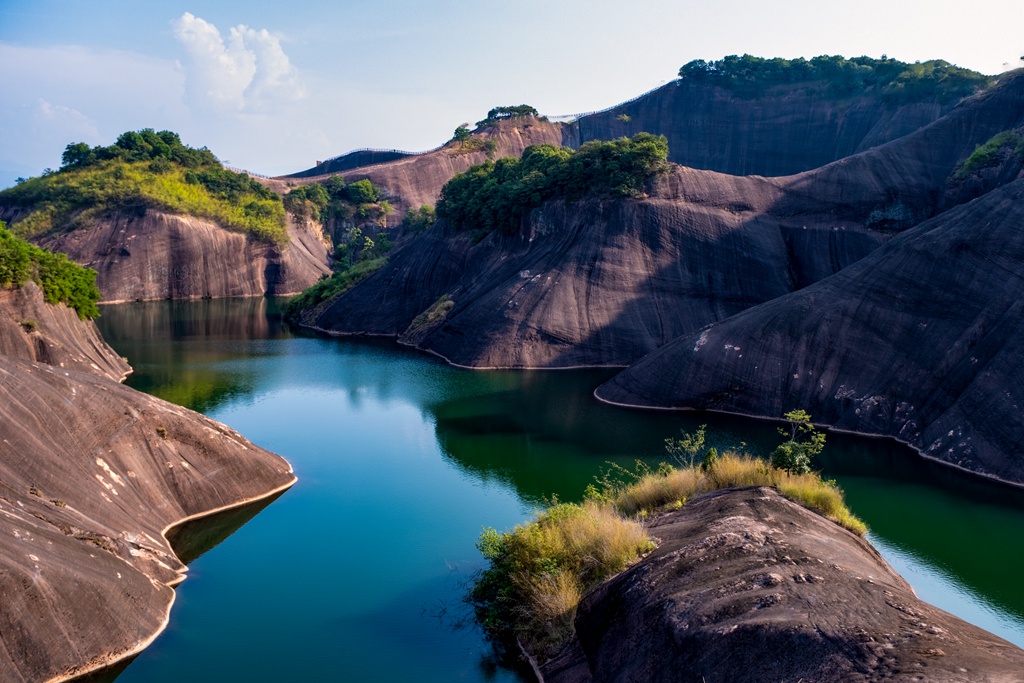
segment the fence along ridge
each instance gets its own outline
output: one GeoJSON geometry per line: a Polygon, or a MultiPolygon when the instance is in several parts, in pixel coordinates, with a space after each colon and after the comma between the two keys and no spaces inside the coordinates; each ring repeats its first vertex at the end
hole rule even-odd
{"type": "Polygon", "coordinates": [[[632,103],[649,95],[669,85],[677,85],[680,79],[676,79],[667,83],[659,85],[634,97],[602,109],[577,114],[546,116],[550,120],[565,122],[569,122],[586,117],[604,113],[632,103]]]}

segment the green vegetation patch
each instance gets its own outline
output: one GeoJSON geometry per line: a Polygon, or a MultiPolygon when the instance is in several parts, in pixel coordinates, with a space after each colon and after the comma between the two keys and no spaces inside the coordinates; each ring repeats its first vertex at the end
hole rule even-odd
{"type": "Polygon", "coordinates": [[[359,261],[336,272],[308,288],[288,302],[283,310],[286,319],[292,322],[300,322],[311,315],[315,317],[317,310],[355,285],[383,266],[388,261],[385,256],[378,257],[359,261]]]}
{"type": "Polygon", "coordinates": [[[942,102],[956,101],[974,93],[994,82],[993,77],[959,67],[942,60],[908,63],[885,57],[878,59],[864,56],[847,59],[838,55],[822,55],[808,60],[800,58],[790,60],[779,58],[766,59],[746,54],[742,56],[731,55],[714,61],[694,60],[680,67],[679,76],[686,81],[707,83],[726,88],[743,97],[757,97],[774,86],[822,81],[833,95],[844,96],[859,92],[877,92],[887,101],[900,103],[931,100],[942,102]]]}
{"type": "Polygon", "coordinates": [[[668,147],[666,137],[640,133],[630,138],[622,138],[610,142],[594,141],[585,144],[577,151],[548,144],[529,146],[520,158],[506,158],[477,165],[456,176],[443,187],[437,206],[437,216],[446,219],[457,228],[470,227],[487,231],[499,229],[511,234],[518,230],[522,217],[548,199],[561,195],[569,202],[589,195],[640,197],[647,182],[655,175],[667,169],[668,147]]]}
{"type": "Polygon", "coordinates": [[[587,501],[581,504],[555,504],[534,519],[503,534],[487,528],[478,540],[478,547],[490,565],[477,579],[470,596],[478,619],[496,642],[520,642],[527,651],[543,660],[557,653],[574,633],[573,621],[579,601],[586,592],[602,581],[620,572],[642,555],[655,547],[640,523],[620,516],[610,505],[587,501]]]}
{"type": "MultiPolygon", "coordinates": [[[[81,319],[90,319],[100,316],[96,303],[101,296],[95,282],[96,272],[72,262],[63,254],[49,252],[39,248],[14,235],[0,221],[0,288],[18,288],[31,279],[42,289],[45,301],[51,304],[63,303],[76,311],[81,319]]],[[[39,325],[36,321],[22,321],[26,331],[32,331],[39,325]]]]}
{"type": "Polygon", "coordinates": [[[282,244],[287,242],[284,208],[280,197],[248,176],[224,169],[209,150],[186,147],[174,132],[145,130],[123,134],[113,146],[90,148],[83,143],[70,144],[64,151],[62,168],[22,182],[0,193],[0,206],[16,207],[28,213],[11,225],[11,231],[23,237],[31,237],[57,228],[78,227],[93,217],[131,208],[151,208],[209,219],[228,229],[247,233],[267,242],[282,244]]]}
{"type": "Polygon", "coordinates": [[[349,184],[339,175],[335,175],[323,182],[303,185],[291,190],[284,198],[285,208],[293,214],[326,223],[331,218],[347,220],[359,215],[361,209],[364,218],[376,207],[389,204],[383,200],[384,192],[368,179],[362,179],[349,184]]]}
{"type": "Polygon", "coordinates": [[[437,219],[436,212],[433,206],[427,205],[421,205],[418,209],[408,208],[402,222],[402,226],[405,231],[411,234],[416,235],[424,232],[432,227],[437,219]]]}
{"type": "Polygon", "coordinates": [[[1002,132],[994,136],[983,144],[978,146],[970,156],[959,164],[954,174],[954,179],[962,180],[978,170],[999,165],[1012,154],[1024,162],[1024,129],[1016,129],[1002,132]]]}
{"type": "Polygon", "coordinates": [[[488,527],[476,543],[489,565],[475,581],[469,596],[478,619],[500,650],[517,644],[542,661],[556,654],[574,634],[574,618],[580,598],[594,586],[626,568],[654,547],[640,522],[651,514],[678,509],[700,495],[720,489],[761,486],[772,486],[783,496],[817,512],[862,537],[867,527],[849,511],[838,485],[804,469],[802,459],[790,460],[776,454],[805,448],[808,458],[819,451],[825,439],[810,423],[810,417],[803,410],[787,413],[788,429],[780,430],[788,438],[773,455],[773,464],[732,452],[719,456],[715,448],[704,449],[704,426],[695,433],[665,440],[668,454],[685,463],[677,468],[664,463],[654,472],[640,460],[633,471],[614,465],[587,488],[582,504],[554,504],[535,518],[503,534],[488,527]],[[782,461],[792,468],[776,466],[782,461]]]}
{"type": "Polygon", "coordinates": [[[539,111],[530,105],[522,104],[521,105],[503,106],[496,107],[489,110],[486,118],[478,122],[476,126],[484,126],[493,124],[497,121],[530,116],[539,117],[539,111]]]}

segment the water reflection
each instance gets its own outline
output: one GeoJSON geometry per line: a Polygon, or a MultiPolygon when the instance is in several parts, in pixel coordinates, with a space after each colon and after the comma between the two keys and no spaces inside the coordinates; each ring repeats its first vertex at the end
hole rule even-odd
{"type": "Polygon", "coordinates": [[[226,403],[255,393],[261,377],[244,364],[229,366],[227,361],[250,358],[254,350],[252,346],[239,343],[248,340],[268,340],[289,338],[291,334],[282,319],[280,302],[271,299],[249,298],[190,301],[142,302],[103,307],[97,323],[103,336],[131,363],[135,371],[127,383],[134,388],[197,411],[207,413],[226,403]]]}
{"type": "MultiPolygon", "coordinates": [[[[281,324],[277,302],[251,299],[135,304],[103,307],[102,332],[136,368],[133,385],[200,411],[216,410],[243,421],[244,406],[288,394],[309,397],[323,394],[340,407],[321,406],[328,433],[335,429],[336,443],[353,448],[353,426],[330,426],[331,414],[344,410],[357,415],[367,439],[357,447],[374,454],[382,441],[405,438],[394,431],[396,411],[412,409],[432,428],[437,452],[447,467],[479,483],[480,488],[508,490],[529,507],[555,495],[564,500],[577,499],[608,459],[627,466],[638,456],[655,465],[663,456],[663,439],[708,423],[708,444],[721,449],[738,448],[764,456],[781,439],[770,422],[713,414],[630,411],[598,403],[591,391],[609,376],[609,371],[479,372],[455,369],[386,341],[317,338],[292,332],[281,324]]],[[[895,442],[832,433],[817,465],[844,488],[852,508],[872,528],[871,537],[924,598],[1024,646],[1024,587],[1016,577],[1024,560],[1024,494],[1019,490],[981,480],[925,460],[895,442]]],[[[295,461],[299,476],[317,476],[296,445],[306,435],[286,431],[315,408],[293,401],[274,407],[283,424],[262,445],[278,450],[295,461]]],[[[344,476],[366,477],[365,487],[374,487],[371,476],[395,477],[395,470],[377,460],[367,461],[366,472],[347,462],[344,476]]],[[[397,452],[421,452],[423,443],[393,444],[397,452]]],[[[256,436],[266,417],[256,426],[232,423],[249,436],[256,436]]],[[[471,513],[478,524],[490,524],[485,507],[471,513]]],[[[293,506],[302,502],[302,481],[290,497],[293,506]]],[[[433,538],[441,532],[422,530],[433,538]]]]}

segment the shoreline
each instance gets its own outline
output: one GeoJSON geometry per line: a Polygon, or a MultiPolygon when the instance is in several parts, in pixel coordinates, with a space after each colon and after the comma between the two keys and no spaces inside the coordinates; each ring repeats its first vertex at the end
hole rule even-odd
{"type": "MultiPolygon", "coordinates": [[[[138,655],[151,645],[166,629],[169,623],[171,611],[176,600],[177,594],[175,589],[188,577],[188,565],[178,572],[176,579],[162,585],[171,590],[171,596],[166,606],[165,612],[159,627],[150,635],[130,649],[120,653],[111,653],[97,656],[72,673],[62,673],[45,680],[45,683],[68,683],[113,667],[138,655]]],[[[170,523],[161,531],[161,535],[174,552],[167,535],[170,530],[186,523],[238,508],[244,507],[283,493],[290,489],[298,480],[289,461],[289,471],[292,475],[291,481],[263,494],[217,507],[213,509],[192,514],[170,523]]]]}

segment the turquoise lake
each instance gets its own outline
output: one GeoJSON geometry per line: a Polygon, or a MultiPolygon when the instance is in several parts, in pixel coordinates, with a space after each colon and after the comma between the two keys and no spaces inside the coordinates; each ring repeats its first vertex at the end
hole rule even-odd
{"type": "MultiPolygon", "coordinates": [[[[127,384],[225,422],[257,444],[290,460],[300,481],[221,544],[191,562],[189,577],[179,588],[168,629],[119,676],[117,681],[518,681],[519,675],[496,665],[461,596],[483,562],[473,545],[483,526],[510,529],[552,496],[574,501],[609,461],[628,466],[638,457],[657,464],[666,438],[708,423],[709,445],[764,454],[780,439],[771,423],[723,416],[623,410],[596,402],[591,393],[609,371],[481,372],[456,369],[389,341],[325,338],[297,333],[283,325],[275,301],[253,299],[128,304],[104,307],[98,323],[107,341],[136,368],[127,384]]],[[[1024,492],[973,478],[925,461],[891,441],[831,434],[818,466],[845,489],[850,507],[872,528],[869,538],[924,599],[1024,647],[1024,584],[1019,579],[1024,552],[1024,492]]]]}

